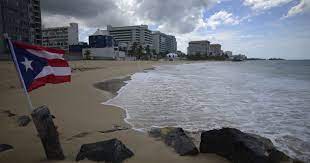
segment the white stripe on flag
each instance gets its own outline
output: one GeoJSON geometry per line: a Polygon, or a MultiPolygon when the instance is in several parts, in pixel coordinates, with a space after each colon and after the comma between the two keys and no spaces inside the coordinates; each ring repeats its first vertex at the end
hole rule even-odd
{"type": "Polygon", "coordinates": [[[57,67],[45,66],[42,70],[35,78],[36,79],[47,76],[47,75],[51,75],[52,74],[56,76],[66,76],[71,75],[71,68],[69,67],[57,67]]]}
{"type": "Polygon", "coordinates": [[[26,49],[28,52],[33,54],[39,57],[49,59],[60,59],[64,60],[64,59],[63,56],[62,58],[63,54],[54,53],[46,51],[39,51],[31,49],[26,49]]]}

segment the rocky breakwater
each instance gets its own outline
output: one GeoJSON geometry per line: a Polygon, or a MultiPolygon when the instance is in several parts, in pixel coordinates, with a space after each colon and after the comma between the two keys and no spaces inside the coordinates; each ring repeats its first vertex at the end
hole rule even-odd
{"type": "Polygon", "coordinates": [[[295,163],[302,163],[301,161],[293,159],[288,156],[282,152],[276,149],[272,142],[268,139],[254,134],[244,133],[239,130],[231,128],[221,128],[223,129],[218,129],[207,131],[201,132],[200,153],[213,153],[217,154],[226,158],[234,163],[295,163]]]}
{"type": "MultiPolygon", "coordinates": [[[[237,129],[231,128],[223,128],[221,129],[217,129],[206,131],[201,131],[200,143],[199,147],[200,153],[213,153],[223,157],[229,160],[233,163],[303,163],[303,162],[292,158],[277,149],[269,139],[260,136],[255,134],[245,133],[237,129]]],[[[186,133],[182,128],[168,127],[162,128],[153,128],[149,131],[149,135],[165,142],[169,146],[173,147],[176,152],[182,156],[187,155],[197,155],[199,152],[192,140],[186,133]]]]}

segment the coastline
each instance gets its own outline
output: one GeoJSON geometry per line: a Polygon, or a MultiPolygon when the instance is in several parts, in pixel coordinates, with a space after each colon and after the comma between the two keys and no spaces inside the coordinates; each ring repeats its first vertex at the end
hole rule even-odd
{"type": "MultiPolygon", "coordinates": [[[[120,76],[129,76],[134,73],[143,71],[156,65],[167,64],[178,64],[184,62],[141,62],[137,61],[133,62],[127,61],[76,61],[69,64],[74,70],[71,83],[55,85],[48,85],[32,92],[30,95],[35,106],[47,105],[55,117],[54,121],[58,128],[61,143],[67,159],[59,162],[74,162],[76,154],[82,144],[106,140],[116,138],[120,140],[134,152],[135,156],[125,161],[128,162],[185,162],[206,162],[223,163],[228,161],[221,157],[214,154],[201,154],[195,157],[181,157],[163,143],[150,137],[145,133],[139,132],[132,129],[118,131],[107,133],[101,133],[100,131],[108,130],[112,128],[116,125],[131,128],[131,126],[124,121],[126,114],[122,108],[106,105],[102,105],[102,102],[114,97],[114,94],[105,90],[99,90],[92,85],[101,81],[114,79],[120,76]]],[[[1,111],[9,110],[13,113],[19,115],[28,115],[27,108],[27,104],[20,88],[13,64],[8,63],[4,64],[1,63],[0,68],[1,78],[3,78],[0,88],[1,89],[0,96],[2,100],[0,106],[0,126],[2,130],[0,137],[1,143],[6,143],[12,145],[14,149],[6,152],[0,153],[0,162],[51,162],[45,160],[45,155],[40,141],[36,135],[36,131],[32,122],[26,127],[18,127],[16,124],[16,117],[9,117],[1,111]]],[[[92,162],[86,160],[82,162],[92,162]]]]}

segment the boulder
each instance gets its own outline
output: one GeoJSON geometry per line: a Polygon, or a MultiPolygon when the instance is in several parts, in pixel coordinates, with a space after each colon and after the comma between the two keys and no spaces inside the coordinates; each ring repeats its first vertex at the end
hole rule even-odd
{"type": "Polygon", "coordinates": [[[153,128],[149,131],[149,135],[153,137],[162,139],[165,143],[167,145],[173,147],[176,152],[180,155],[182,156],[189,155],[197,155],[199,152],[195,145],[190,138],[191,137],[188,137],[182,128],[166,127],[164,128],[153,128]]]}
{"type": "Polygon", "coordinates": [[[201,136],[200,149],[200,153],[215,153],[219,155],[224,157],[233,162],[240,163],[270,163],[291,162],[296,163],[301,161],[294,160],[282,152],[276,149],[273,144],[269,139],[256,135],[242,132],[239,130],[231,128],[221,128],[223,129],[218,129],[207,131],[202,132],[201,136]]]}
{"type": "Polygon", "coordinates": [[[80,150],[76,158],[76,162],[82,160],[86,158],[93,161],[102,161],[116,163],[120,163],[124,160],[133,156],[134,154],[131,150],[126,147],[122,142],[116,139],[112,139],[110,140],[104,141],[88,144],[86,144],[82,145],[80,150]]]}
{"type": "Polygon", "coordinates": [[[23,127],[28,125],[28,124],[31,120],[29,116],[23,115],[25,116],[19,116],[17,119],[18,126],[23,127]]]}
{"type": "Polygon", "coordinates": [[[12,149],[14,148],[10,145],[6,144],[0,144],[0,152],[1,152],[12,149]]]}

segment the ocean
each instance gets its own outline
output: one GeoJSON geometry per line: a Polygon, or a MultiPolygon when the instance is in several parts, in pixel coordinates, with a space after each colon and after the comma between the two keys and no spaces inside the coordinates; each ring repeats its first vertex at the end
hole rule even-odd
{"type": "Polygon", "coordinates": [[[137,130],[146,131],[155,126],[177,126],[192,131],[196,131],[207,130],[224,127],[230,127],[237,128],[245,132],[254,133],[271,139],[278,148],[291,156],[310,162],[310,61],[248,61],[244,62],[210,62],[186,64],[157,66],[154,70],[132,74],[132,80],[127,81],[127,85],[121,88],[118,95],[104,104],[119,106],[127,111],[127,116],[125,120],[137,130]]]}

